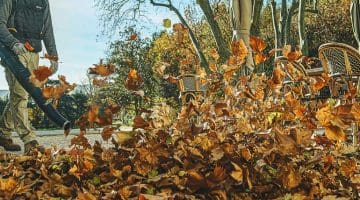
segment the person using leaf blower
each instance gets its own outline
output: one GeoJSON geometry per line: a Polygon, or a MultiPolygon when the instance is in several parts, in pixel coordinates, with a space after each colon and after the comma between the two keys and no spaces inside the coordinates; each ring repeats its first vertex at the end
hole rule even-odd
{"type": "MultiPolygon", "coordinates": [[[[15,53],[22,64],[31,71],[35,69],[39,66],[39,54],[42,50],[42,40],[51,59],[51,69],[54,74],[58,70],[57,53],[53,30],[50,10],[48,0],[0,0],[0,41],[15,53]]],[[[28,112],[27,108],[28,100],[28,94],[24,88],[18,82],[9,69],[5,70],[6,77],[9,87],[10,95],[9,100],[0,119],[0,145],[7,151],[21,151],[20,145],[14,143],[11,137],[11,133],[14,129],[18,134],[24,143],[24,148],[25,154],[31,150],[37,148],[40,152],[45,149],[36,141],[36,135],[32,129],[28,117],[28,112]]]]}

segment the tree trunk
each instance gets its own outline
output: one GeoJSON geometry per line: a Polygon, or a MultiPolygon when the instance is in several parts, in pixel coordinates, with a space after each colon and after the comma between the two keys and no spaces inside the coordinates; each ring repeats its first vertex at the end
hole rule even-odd
{"type": "Polygon", "coordinates": [[[279,23],[280,29],[280,46],[283,47],[285,43],[285,37],[286,23],[288,14],[287,7],[287,0],[282,0],[280,16],[280,25],[279,23]]]}
{"type": "MultiPolygon", "coordinates": [[[[270,3],[272,11],[272,21],[274,30],[275,40],[275,49],[279,49],[281,46],[281,40],[279,28],[277,19],[276,2],[275,0],[271,0],[270,3]]],[[[279,56],[279,52],[277,50],[276,52],[276,56],[279,56]]]]}
{"type": "Polygon", "coordinates": [[[254,0],[253,5],[252,26],[251,24],[251,35],[259,36],[260,34],[261,13],[263,6],[264,0],[254,0]]]}
{"type": "Polygon", "coordinates": [[[303,55],[308,55],[308,43],[305,28],[305,0],[299,0],[299,6],[298,21],[299,37],[301,50],[303,55]]]}
{"type": "Polygon", "coordinates": [[[212,8],[211,8],[209,0],[197,0],[197,2],[202,10],[206,18],[206,19],[210,26],[211,30],[216,42],[217,48],[217,50],[221,58],[220,59],[221,62],[224,62],[228,60],[231,54],[227,44],[221,32],[221,30],[215,18],[212,8]]]}
{"type": "Polygon", "coordinates": [[[298,6],[298,2],[297,0],[293,0],[291,5],[289,9],[286,21],[285,36],[285,44],[291,44],[291,39],[292,41],[291,34],[291,27],[292,19],[295,13],[295,11],[298,6]]]}

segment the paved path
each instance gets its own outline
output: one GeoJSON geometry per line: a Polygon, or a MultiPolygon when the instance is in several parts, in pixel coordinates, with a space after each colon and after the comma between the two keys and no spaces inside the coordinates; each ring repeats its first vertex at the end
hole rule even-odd
{"type": "MultiPolygon", "coordinates": [[[[36,131],[37,135],[37,139],[40,144],[45,146],[46,148],[50,148],[54,145],[55,145],[59,148],[63,148],[68,149],[71,143],[71,139],[80,133],[78,129],[73,129],[70,133],[66,138],[63,130],[52,130],[40,131],[36,131]]],[[[103,141],[101,135],[101,129],[90,129],[89,131],[88,129],[86,136],[88,139],[91,145],[93,145],[95,141],[98,141],[106,146],[111,144],[112,146],[111,141],[107,142],[103,141]]],[[[17,134],[13,133],[13,139],[16,143],[21,145],[23,151],[23,143],[17,135],[17,134]]],[[[123,131],[131,131],[132,127],[125,127],[120,129],[123,131]]],[[[16,152],[18,153],[22,153],[22,151],[20,152],[16,152]]]]}
{"type": "MultiPolygon", "coordinates": [[[[69,136],[65,137],[64,132],[63,130],[54,130],[36,131],[38,137],[37,139],[40,144],[45,146],[46,148],[50,148],[54,145],[55,145],[59,148],[63,148],[68,149],[71,143],[71,139],[80,133],[78,129],[75,129],[71,131],[69,136]]],[[[87,133],[86,137],[87,137],[91,145],[93,145],[95,141],[99,141],[101,143],[106,146],[108,146],[112,145],[110,141],[108,142],[103,141],[101,135],[101,129],[91,129],[87,131],[87,133]]],[[[23,149],[23,144],[19,137],[14,133],[13,138],[16,143],[21,145],[23,149]]],[[[121,130],[124,131],[130,131],[133,129],[130,127],[122,127],[121,130]]],[[[324,134],[324,130],[320,129],[321,130],[318,130],[316,134],[320,134],[320,135],[324,134]]],[[[22,153],[22,150],[21,152],[17,152],[18,154],[22,153]]]]}

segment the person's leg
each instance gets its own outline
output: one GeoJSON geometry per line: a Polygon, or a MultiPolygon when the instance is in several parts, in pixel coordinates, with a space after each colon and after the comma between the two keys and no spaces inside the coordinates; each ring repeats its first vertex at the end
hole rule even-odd
{"type": "Polygon", "coordinates": [[[21,149],[20,145],[16,144],[14,144],[11,138],[12,131],[14,130],[13,107],[13,98],[14,80],[11,73],[8,69],[5,70],[6,78],[6,79],[8,83],[10,93],[9,100],[7,103],[5,108],[0,119],[0,146],[5,147],[3,148],[7,151],[20,151],[21,149]]]}
{"type": "MultiPolygon", "coordinates": [[[[13,115],[14,127],[16,131],[19,135],[25,145],[31,141],[36,140],[36,135],[32,130],[29,122],[27,105],[28,103],[28,94],[24,88],[20,84],[16,79],[12,73],[11,78],[13,82],[13,88],[11,92],[12,98],[12,110],[13,115]]],[[[30,71],[34,69],[34,57],[38,54],[28,52],[19,56],[19,59],[22,64],[27,67],[30,71]]]]}
{"type": "Polygon", "coordinates": [[[252,1],[250,0],[232,0],[231,9],[231,15],[233,30],[234,31],[233,36],[233,40],[238,40],[242,39],[247,47],[249,51],[249,54],[246,61],[246,65],[249,69],[251,72],[253,69],[254,65],[252,53],[252,50],[250,46],[250,31],[251,27],[252,11],[252,1]]]}

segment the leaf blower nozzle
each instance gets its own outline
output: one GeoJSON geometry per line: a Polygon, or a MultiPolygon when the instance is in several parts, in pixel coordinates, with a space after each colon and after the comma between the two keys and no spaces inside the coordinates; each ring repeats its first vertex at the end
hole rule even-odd
{"type": "Polygon", "coordinates": [[[68,121],[66,121],[63,126],[64,131],[67,131],[71,129],[71,123],[68,121]]]}

